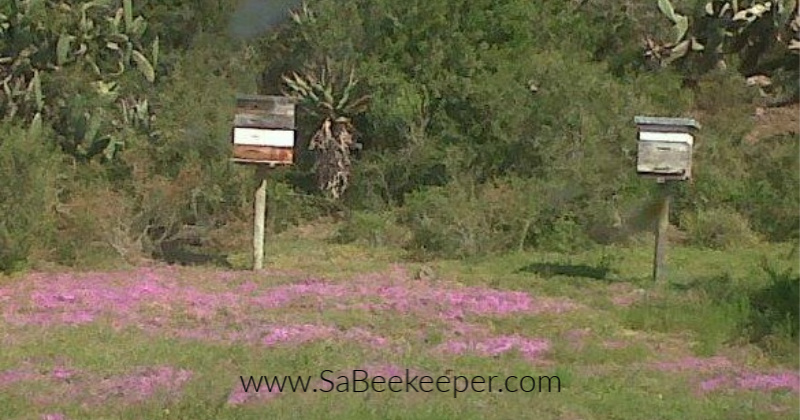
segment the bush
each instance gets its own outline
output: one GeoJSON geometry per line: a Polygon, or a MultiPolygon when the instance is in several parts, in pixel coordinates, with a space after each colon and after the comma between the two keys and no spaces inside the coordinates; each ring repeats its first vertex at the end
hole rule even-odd
{"type": "Polygon", "coordinates": [[[747,168],[748,176],[744,183],[744,195],[746,199],[739,203],[740,212],[747,216],[756,230],[772,241],[797,241],[800,230],[800,220],[797,216],[800,212],[800,162],[798,158],[800,147],[796,135],[785,135],[761,139],[755,145],[750,145],[745,149],[748,163],[747,168]]]}
{"type": "Polygon", "coordinates": [[[728,208],[719,208],[708,210],[700,210],[693,214],[688,214],[683,221],[682,226],[687,233],[690,244],[715,249],[726,249],[734,247],[750,246],[759,242],[759,237],[752,230],[747,219],[738,213],[728,208]]]}
{"type": "Polygon", "coordinates": [[[753,310],[750,321],[751,337],[752,341],[761,341],[768,337],[775,336],[790,337],[795,345],[800,331],[800,275],[793,273],[792,269],[780,271],[771,266],[765,261],[762,266],[770,282],[765,286],[753,292],[750,297],[753,310]]]}
{"type": "MultiPolygon", "coordinates": [[[[780,270],[764,260],[761,267],[764,276],[757,278],[755,282],[747,280],[734,280],[728,275],[695,281],[692,286],[697,288],[701,293],[700,303],[709,321],[697,324],[708,324],[713,316],[720,318],[725,326],[714,333],[723,333],[720,337],[723,341],[746,342],[755,344],[766,350],[775,356],[782,357],[787,356],[793,363],[797,363],[797,340],[800,333],[800,275],[796,274],[792,268],[780,270]]],[[[693,307],[697,308],[697,303],[693,303],[693,307]]],[[[707,331],[703,334],[711,334],[707,331]]]]}
{"type": "Polygon", "coordinates": [[[773,357],[793,363],[798,361],[797,341],[800,327],[800,277],[790,269],[783,271],[774,268],[765,262],[762,267],[765,276],[757,278],[734,278],[729,274],[697,279],[680,287],[680,291],[674,294],[670,293],[653,300],[636,304],[625,313],[627,325],[637,328],[674,332],[690,330],[695,333],[698,344],[697,351],[706,354],[715,354],[720,347],[730,344],[742,344],[751,343],[765,350],[773,357]]]}
{"type": "MultiPolygon", "coordinates": [[[[303,194],[298,192],[285,182],[278,181],[268,183],[267,200],[267,213],[266,228],[270,234],[274,234],[282,232],[293,226],[299,225],[303,222],[309,221],[319,217],[324,214],[326,210],[330,211],[318,197],[303,194]]],[[[249,212],[251,219],[253,212],[250,207],[249,212]]]]}
{"type": "Polygon", "coordinates": [[[591,240],[587,234],[585,228],[579,220],[572,213],[567,213],[558,216],[544,228],[536,242],[540,248],[550,251],[562,253],[567,253],[590,246],[591,240]]]}
{"type": "Polygon", "coordinates": [[[31,256],[36,253],[47,253],[56,234],[56,212],[59,176],[63,176],[62,168],[58,161],[57,152],[46,147],[39,138],[30,137],[21,127],[9,125],[0,125],[0,272],[9,272],[22,269],[29,265],[31,256]]]}
{"type": "Polygon", "coordinates": [[[121,259],[128,259],[130,263],[144,256],[143,241],[144,230],[134,231],[138,221],[133,212],[133,201],[127,196],[98,183],[82,186],[74,185],[60,217],[61,226],[55,262],[69,266],[95,267],[104,262],[117,262],[121,259]]]}
{"type": "Polygon", "coordinates": [[[409,251],[419,256],[431,257],[435,256],[456,257],[472,255],[478,252],[475,240],[475,231],[480,229],[474,218],[477,213],[474,209],[476,202],[463,188],[457,188],[453,185],[445,187],[431,187],[409,194],[406,199],[406,205],[402,212],[400,221],[409,228],[412,236],[408,246],[409,251]]]}
{"type": "Polygon", "coordinates": [[[536,184],[515,177],[479,186],[468,180],[464,180],[441,187],[431,187],[408,195],[399,220],[411,230],[411,239],[408,245],[409,250],[418,255],[452,257],[468,257],[524,248],[532,243],[538,232],[538,217],[542,196],[536,193],[536,184]]]}
{"type": "Polygon", "coordinates": [[[408,240],[408,231],[395,223],[395,215],[392,213],[376,213],[355,211],[348,218],[339,228],[336,235],[335,240],[341,243],[358,243],[364,245],[375,247],[380,246],[404,246],[408,240]]]}

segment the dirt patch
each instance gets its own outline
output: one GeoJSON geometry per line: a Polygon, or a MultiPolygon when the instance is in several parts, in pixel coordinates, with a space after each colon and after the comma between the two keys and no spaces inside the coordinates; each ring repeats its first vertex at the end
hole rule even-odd
{"type": "Polygon", "coordinates": [[[755,125],[753,129],[745,136],[745,141],[749,144],[753,144],[772,137],[782,135],[792,135],[797,136],[800,131],[800,104],[795,104],[791,106],[772,108],[757,108],[754,115],[755,125]]]}

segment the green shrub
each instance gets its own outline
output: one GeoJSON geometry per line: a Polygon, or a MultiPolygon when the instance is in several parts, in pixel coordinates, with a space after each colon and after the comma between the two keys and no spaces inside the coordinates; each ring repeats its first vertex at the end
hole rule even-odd
{"type": "Polygon", "coordinates": [[[84,268],[97,267],[105,263],[115,264],[124,259],[133,262],[145,255],[144,243],[145,237],[144,228],[140,228],[141,218],[134,213],[134,203],[131,197],[119,192],[115,192],[100,182],[94,182],[87,185],[72,185],[68,199],[65,204],[66,209],[60,216],[60,228],[57,251],[54,257],[59,264],[84,268]]]}
{"type": "Polygon", "coordinates": [[[712,306],[722,308],[731,306],[735,302],[742,302],[739,306],[743,309],[730,317],[737,327],[730,332],[729,340],[752,343],[767,351],[772,356],[793,363],[798,363],[798,352],[797,341],[800,334],[800,277],[793,268],[779,269],[765,259],[761,266],[762,276],[757,277],[755,285],[752,281],[745,282],[735,282],[728,276],[706,281],[699,282],[708,302],[712,306]]]}
{"type": "MultiPolygon", "coordinates": [[[[268,232],[273,234],[282,232],[293,226],[318,218],[332,209],[325,207],[325,202],[318,197],[304,194],[297,191],[290,185],[282,181],[268,182],[267,201],[267,216],[266,225],[268,232]]],[[[248,213],[252,218],[252,206],[248,213]]],[[[248,201],[252,203],[252,199],[248,201]]]]}
{"type": "Polygon", "coordinates": [[[586,231],[585,225],[578,220],[574,214],[568,213],[558,216],[544,227],[537,238],[536,243],[540,249],[556,252],[567,253],[582,249],[589,247],[592,242],[586,231]]]}
{"type": "Polygon", "coordinates": [[[32,255],[39,253],[46,254],[56,233],[56,210],[59,177],[64,175],[58,160],[57,152],[44,145],[39,138],[29,136],[26,131],[16,126],[8,125],[0,125],[0,271],[7,272],[23,269],[30,264],[32,255]]]}
{"type": "Polygon", "coordinates": [[[379,246],[404,246],[408,239],[408,230],[395,223],[395,217],[393,213],[377,213],[356,211],[350,214],[348,218],[339,228],[336,235],[335,240],[341,243],[358,243],[364,245],[376,247],[379,246]]]}
{"type": "Polygon", "coordinates": [[[429,256],[467,257],[521,249],[532,244],[538,232],[538,216],[542,198],[533,182],[517,178],[510,178],[483,185],[476,185],[469,181],[462,181],[442,187],[432,187],[409,194],[399,220],[411,230],[411,237],[408,247],[413,253],[429,256]]]}
{"type": "Polygon", "coordinates": [[[753,310],[750,321],[751,337],[753,341],[761,341],[770,336],[780,336],[791,338],[795,345],[800,331],[800,275],[793,273],[793,268],[781,271],[764,262],[762,267],[769,280],[767,285],[751,293],[750,297],[753,310]]]}
{"type": "Polygon", "coordinates": [[[756,230],[772,241],[797,241],[800,230],[800,171],[800,145],[796,135],[785,135],[760,139],[757,143],[746,147],[745,152],[747,159],[747,178],[744,183],[745,199],[738,203],[742,213],[747,216],[756,230]]]}
{"type": "Polygon", "coordinates": [[[674,332],[689,330],[695,332],[702,353],[714,354],[720,346],[733,343],[752,343],[767,351],[771,356],[793,363],[798,361],[797,341],[800,331],[800,276],[792,269],[778,270],[765,261],[762,265],[763,277],[751,278],[734,278],[728,274],[707,278],[701,278],[680,287],[680,291],[669,293],[654,300],[634,305],[625,315],[626,322],[634,328],[651,329],[674,332]]]}
{"type": "Polygon", "coordinates": [[[420,256],[433,256],[458,257],[471,255],[478,252],[476,240],[476,230],[480,229],[475,219],[476,200],[468,195],[464,189],[451,185],[446,187],[431,187],[409,194],[406,199],[406,203],[401,216],[401,222],[409,228],[412,235],[408,247],[411,252],[420,256]]]}
{"type": "Polygon", "coordinates": [[[715,249],[723,249],[753,245],[759,242],[759,237],[752,230],[747,219],[738,213],[728,208],[716,208],[718,209],[702,210],[686,215],[683,221],[682,226],[688,235],[689,243],[693,245],[715,249]]]}
{"type": "Polygon", "coordinates": [[[461,181],[442,187],[430,187],[408,195],[399,220],[411,230],[410,251],[430,256],[465,257],[535,248],[554,252],[571,252],[588,249],[599,242],[606,243],[617,241],[624,233],[614,220],[614,204],[602,203],[602,192],[587,191],[570,183],[538,180],[518,177],[507,177],[480,185],[467,181],[461,181]]]}

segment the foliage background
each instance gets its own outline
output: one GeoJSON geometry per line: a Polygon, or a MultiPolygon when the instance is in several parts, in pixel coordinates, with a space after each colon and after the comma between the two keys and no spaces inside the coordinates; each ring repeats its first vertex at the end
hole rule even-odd
{"type": "MultiPolygon", "coordinates": [[[[763,241],[796,241],[800,227],[797,215],[800,201],[797,130],[786,132],[746,140],[759,121],[754,115],[760,94],[734,67],[697,74],[688,66],[655,68],[643,57],[643,36],[668,37],[672,27],[653,1],[580,2],[504,0],[310,1],[314,18],[302,25],[292,24],[285,11],[298,3],[218,0],[131,1],[132,16],[146,21],[146,29],[130,36],[131,48],[140,50],[155,68],[152,82],[137,62],[106,47],[114,32],[108,24],[125,1],[13,1],[0,5],[5,24],[0,42],[0,71],[10,87],[0,95],[0,270],[11,271],[54,263],[82,267],[161,257],[199,241],[207,253],[236,253],[248,246],[252,202],[250,171],[229,163],[229,133],[235,93],[281,93],[280,76],[328,57],[336,65],[355,65],[363,93],[373,96],[369,110],[354,121],[364,148],[356,157],[354,181],[343,203],[329,203],[314,191],[311,155],[303,150],[320,121],[301,114],[297,165],[272,173],[268,227],[274,232],[331,215],[343,220],[338,240],[402,246],[415,258],[476,256],[530,248],[571,252],[604,244],[636,242],[650,228],[653,185],[635,176],[635,115],[693,116],[703,123],[696,150],[695,180],[679,186],[672,216],[677,238],[695,246],[720,248],[763,241]],[[59,61],[58,41],[64,33],[76,36],[70,61],[59,61]],[[86,55],[91,54],[101,71],[93,71],[86,55]],[[78,54],[78,42],[86,42],[89,53],[78,54]],[[85,30],[81,9],[94,26],[85,30]]],[[[675,1],[676,10],[689,15],[703,7],[700,1],[675,1]]]]}

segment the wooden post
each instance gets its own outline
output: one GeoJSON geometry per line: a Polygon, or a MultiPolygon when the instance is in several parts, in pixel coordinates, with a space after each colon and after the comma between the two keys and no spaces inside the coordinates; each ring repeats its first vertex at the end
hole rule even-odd
{"type": "Polygon", "coordinates": [[[263,268],[264,250],[264,238],[266,211],[267,165],[259,164],[256,168],[256,174],[257,188],[255,194],[254,230],[253,243],[253,250],[254,254],[253,265],[253,270],[260,270],[263,268]]]}
{"type": "Polygon", "coordinates": [[[659,180],[659,207],[658,216],[655,225],[655,245],[653,275],[653,281],[658,283],[664,280],[665,270],[665,262],[667,246],[667,232],[669,225],[669,210],[671,198],[671,193],[667,181],[663,180],[659,180]]]}

